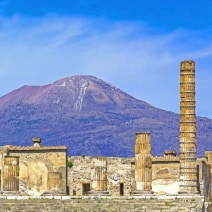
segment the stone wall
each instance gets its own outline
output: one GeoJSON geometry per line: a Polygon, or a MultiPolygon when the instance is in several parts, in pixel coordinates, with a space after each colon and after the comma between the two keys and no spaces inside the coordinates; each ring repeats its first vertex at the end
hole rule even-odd
{"type": "Polygon", "coordinates": [[[5,147],[0,147],[0,189],[2,192],[3,188],[3,182],[2,184],[3,180],[3,171],[4,157],[5,156],[7,155],[7,151],[6,151],[5,147]]]}
{"type": "MultiPolygon", "coordinates": [[[[107,175],[108,179],[107,188],[111,196],[121,196],[119,195],[129,196],[135,189],[135,163],[134,158],[125,158],[111,157],[107,157],[107,175]]],[[[152,190],[156,193],[170,193],[170,185],[172,194],[177,194],[179,187],[179,158],[173,158],[167,157],[165,161],[165,157],[159,157],[157,158],[153,158],[152,171],[153,169],[152,176],[153,181],[152,184],[152,190]]],[[[91,157],[85,156],[73,156],[68,159],[73,162],[73,167],[68,169],[68,179],[69,189],[70,195],[75,195],[79,196],[83,195],[83,184],[91,184],[91,164],[91,157]]]]}
{"type": "Polygon", "coordinates": [[[8,173],[2,174],[3,170],[5,170],[7,165],[5,159],[7,157],[17,157],[19,162],[17,179],[19,184],[19,191],[21,195],[40,195],[46,192],[55,192],[66,193],[67,181],[67,147],[50,147],[30,146],[26,147],[12,146],[5,146],[0,149],[0,162],[1,184],[1,191],[4,192],[11,191],[11,187],[9,191],[5,185],[9,183],[8,180],[11,181],[11,176],[12,172],[8,173]],[[55,183],[58,179],[59,183],[55,183]]]}
{"type": "Polygon", "coordinates": [[[180,165],[179,158],[168,155],[169,156],[159,157],[153,157],[152,162],[152,189],[154,193],[159,194],[178,194],[179,188],[179,169],[180,165]]]}
{"type": "Polygon", "coordinates": [[[208,165],[206,173],[207,171],[210,173],[207,173],[209,179],[208,186],[208,193],[209,191],[208,198],[211,199],[212,199],[212,151],[206,151],[205,154],[205,161],[207,161],[208,165]]]}
{"type": "Polygon", "coordinates": [[[69,191],[69,195],[75,195],[79,196],[84,195],[83,188],[83,184],[89,184],[91,183],[90,172],[91,174],[90,157],[86,156],[76,156],[74,157],[70,157],[67,159],[73,163],[73,167],[72,168],[68,168],[68,181],[69,191]]]}
{"type": "MultiPolygon", "coordinates": [[[[125,158],[107,157],[107,191],[108,189],[110,195],[114,196],[118,196],[122,195],[126,196],[130,195],[131,191],[131,180],[132,182],[131,173],[131,159],[129,158],[125,158]]],[[[72,195],[78,195],[76,196],[86,195],[83,191],[83,185],[87,184],[91,184],[91,158],[93,157],[83,156],[73,156],[68,158],[73,163],[73,167],[68,169],[69,194],[72,195]]]]}
{"type": "Polygon", "coordinates": [[[131,194],[132,190],[132,182],[133,180],[131,174],[131,158],[121,158],[112,157],[108,158],[108,189],[111,195],[114,196],[118,196],[122,195],[124,196],[128,196],[131,194]],[[121,192],[122,188],[121,188],[123,185],[123,193],[121,192]]]}
{"type": "MultiPolygon", "coordinates": [[[[33,147],[22,147],[7,146],[0,148],[0,179],[1,191],[7,190],[4,184],[8,182],[6,178],[7,174],[9,174],[12,181],[19,183],[19,191],[21,195],[40,195],[46,192],[50,192],[55,193],[60,192],[65,195],[67,186],[68,185],[69,191],[69,195],[73,195],[81,196],[88,195],[90,190],[92,189],[92,176],[92,161],[96,161],[99,157],[80,156],[73,156],[68,158],[73,164],[73,168],[68,168],[68,173],[66,168],[67,162],[66,147],[33,147]],[[11,167],[12,174],[4,172],[6,163],[5,158],[9,156],[18,158],[19,170],[14,172],[17,167],[11,167]]],[[[109,195],[114,196],[128,196],[132,195],[136,188],[135,179],[135,158],[101,157],[106,163],[106,180],[104,190],[106,189],[109,195]]],[[[164,157],[152,157],[152,190],[156,195],[171,194],[177,195],[179,191],[179,173],[180,167],[179,157],[173,154],[164,154],[164,157]]],[[[197,160],[197,169],[198,177],[197,190],[208,199],[212,199],[211,194],[211,174],[212,152],[206,152],[206,156],[197,160]]],[[[11,186],[9,190],[17,190],[16,185],[13,189],[11,186]]]]}
{"type": "MultiPolygon", "coordinates": [[[[132,193],[135,189],[135,158],[129,158],[107,157],[107,189],[111,196],[118,196],[122,195],[127,196],[132,195],[132,193]]],[[[173,195],[177,195],[179,191],[179,168],[180,166],[179,157],[171,155],[165,155],[162,157],[152,157],[152,191],[157,195],[169,194],[173,195]]],[[[83,195],[87,195],[84,191],[83,186],[86,185],[91,186],[91,157],[87,156],[73,156],[68,159],[73,162],[73,167],[68,169],[68,183],[69,187],[70,195],[75,195],[79,196],[83,195]]],[[[210,193],[211,192],[210,187],[211,183],[210,166],[205,158],[200,158],[202,159],[198,159],[197,165],[198,181],[198,189],[201,195],[203,195],[208,198],[211,198],[210,193]]]]}

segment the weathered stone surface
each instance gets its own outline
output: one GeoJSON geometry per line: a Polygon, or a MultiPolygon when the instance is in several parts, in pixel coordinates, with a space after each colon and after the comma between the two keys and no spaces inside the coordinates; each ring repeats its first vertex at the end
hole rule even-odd
{"type": "Polygon", "coordinates": [[[182,61],[180,68],[180,189],[179,193],[185,194],[198,193],[197,188],[197,174],[196,153],[196,118],[195,105],[196,107],[195,100],[195,65],[194,61],[182,61]]]}
{"type": "MultiPolygon", "coordinates": [[[[136,191],[135,176],[135,158],[123,158],[107,157],[107,189],[111,196],[119,196],[121,195],[128,196],[132,195],[132,191],[136,191]],[[123,187],[123,195],[120,191],[122,183],[123,187]]],[[[162,157],[152,157],[152,190],[155,195],[159,195],[163,194],[168,195],[177,195],[179,191],[179,173],[180,161],[178,156],[170,155],[165,155],[162,157]]],[[[91,158],[87,156],[73,156],[68,158],[73,162],[73,167],[68,169],[68,183],[69,187],[70,195],[76,195],[78,196],[87,195],[83,193],[83,184],[91,184],[91,168],[90,166],[91,158]]],[[[211,188],[210,169],[210,165],[206,158],[202,158],[197,160],[198,173],[198,184],[201,194],[207,198],[211,198],[210,194],[211,188]]]]}
{"type": "MultiPolygon", "coordinates": [[[[21,195],[40,195],[44,192],[57,189],[61,193],[66,193],[67,181],[67,169],[66,165],[67,161],[67,147],[45,147],[35,145],[37,146],[28,146],[24,147],[16,146],[6,146],[0,149],[0,167],[4,167],[3,168],[0,173],[3,171],[3,176],[1,173],[1,191],[19,191],[21,195]],[[59,179],[52,182],[53,179],[49,177],[52,173],[58,173],[59,179]],[[14,165],[15,158],[17,158],[16,162],[17,166],[14,165]],[[10,158],[12,158],[10,162],[10,158]]],[[[40,143],[40,140],[37,141],[40,143]]]]}
{"type": "Polygon", "coordinates": [[[107,191],[107,158],[105,157],[92,157],[91,160],[91,187],[92,195],[94,192],[98,192],[107,191]]]}
{"type": "Polygon", "coordinates": [[[4,157],[3,172],[3,191],[9,192],[7,191],[14,192],[20,191],[19,190],[19,157],[11,156],[6,156],[4,157]]]}
{"type": "MultiPolygon", "coordinates": [[[[131,192],[131,183],[132,179],[131,174],[131,158],[123,158],[107,157],[107,189],[112,196],[121,196],[119,195],[129,196],[131,192]],[[121,183],[123,186],[123,192],[124,193],[120,194],[120,189],[121,183]]],[[[69,189],[70,195],[75,195],[79,196],[83,195],[83,185],[86,184],[91,184],[92,180],[91,179],[91,157],[87,156],[73,156],[68,158],[73,162],[73,167],[68,169],[68,175],[69,189]]]]}
{"type": "Polygon", "coordinates": [[[135,177],[136,187],[136,191],[133,191],[133,194],[138,195],[139,193],[141,194],[142,192],[147,193],[147,192],[151,193],[152,191],[152,165],[151,150],[150,137],[150,133],[136,133],[135,153],[135,177]]]}
{"type": "Polygon", "coordinates": [[[153,157],[152,160],[152,190],[157,194],[178,194],[179,188],[179,170],[180,164],[179,157],[174,156],[174,154],[166,154],[162,157],[153,157]]]}

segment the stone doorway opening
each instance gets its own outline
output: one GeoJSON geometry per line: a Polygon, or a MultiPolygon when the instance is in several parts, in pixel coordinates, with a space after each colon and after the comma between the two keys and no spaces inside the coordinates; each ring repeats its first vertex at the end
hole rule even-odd
{"type": "Polygon", "coordinates": [[[124,196],[124,183],[120,183],[120,196],[124,196]]]}
{"type": "Polygon", "coordinates": [[[90,183],[83,183],[82,186],[82,195],[87,196],[89,191],[90,191],[90,183]]]}

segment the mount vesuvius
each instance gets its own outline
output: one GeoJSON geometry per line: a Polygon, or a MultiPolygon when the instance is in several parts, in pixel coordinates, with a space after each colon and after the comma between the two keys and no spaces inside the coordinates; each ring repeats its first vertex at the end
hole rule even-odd
{"type": "MultiPolygon", "coordinates": [[[[135,98],[106,82],[95,77],[91,76],[78,75],[61,79],[51,84],[42,86],[24,86],[11,92],[0,98],[0,119],[1,131],[0,135],[1,145],[32,145],[31,141],[32,137],[41,137],[43,141],[40,145],[64,145],[68,146],[69,155],[92,155],[115,156],[134,156],[135,132],[151,132],[152,151],[153,155],[163,155],[164,150],[169,149],[175,149],[179,153],[179,115],[175,113],[163,110],[135,98]]],[[[212,120],[207,118],[197,117],[197,150],[198,156],[202,156],[204,151],[212,149],[212,120]]]]}

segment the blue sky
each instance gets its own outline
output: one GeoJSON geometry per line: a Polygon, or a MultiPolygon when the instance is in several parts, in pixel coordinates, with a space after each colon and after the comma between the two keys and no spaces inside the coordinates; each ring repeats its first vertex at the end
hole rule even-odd
{"type": "Polygon", "coordinates": [[[197,115],[212,118],[212,100],[211,96],[212,84],[212,4],[210,0],[199,1],[181,0],[177,1],[163,0],[100,0],[25,0],[0,0],[0,82],[1,86],[0,97],[23,85],[44,85],[68,76],[83,74],[96,76],[112,84],[135,97],[163,109],[179,113],[179,65],[181,60],[196,60],[196,81],[197,115]]]}

